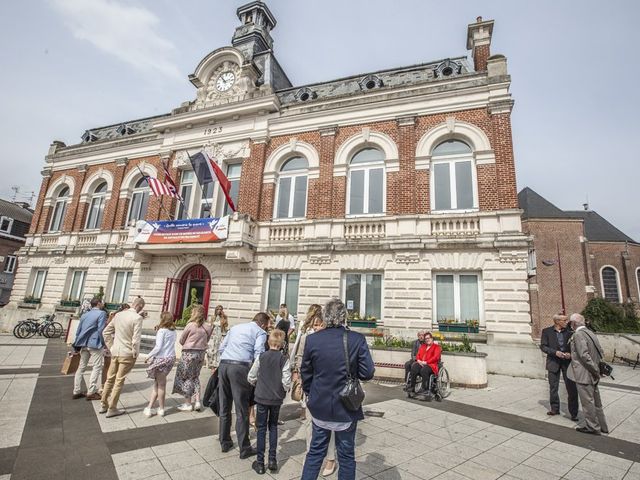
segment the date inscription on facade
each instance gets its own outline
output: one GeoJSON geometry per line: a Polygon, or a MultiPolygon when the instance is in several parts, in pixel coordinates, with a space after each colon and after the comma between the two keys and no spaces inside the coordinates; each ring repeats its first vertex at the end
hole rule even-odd
{"type": "Polygon", "coordinates": [[[215,127],[205,128],[203,134],[205,136],[209,136],[221,133],[223,128],[221,127],[223,126],[217,126],[219,127],[215,127]]]}

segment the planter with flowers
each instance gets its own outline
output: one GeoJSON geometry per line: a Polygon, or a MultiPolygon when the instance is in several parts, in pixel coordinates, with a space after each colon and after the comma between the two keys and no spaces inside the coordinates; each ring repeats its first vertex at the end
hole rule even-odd
{"type": "Polygon", "coordinates": [[[479,333],[479,320],[467,320],[463,322],[459,322],[454,319],[444,319],[439,321],[438,322],[438,330],[444,332],[472,333],[479,333]]]}

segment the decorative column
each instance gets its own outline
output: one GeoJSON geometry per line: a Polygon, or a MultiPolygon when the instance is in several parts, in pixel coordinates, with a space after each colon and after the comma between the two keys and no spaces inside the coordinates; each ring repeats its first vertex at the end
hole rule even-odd
{"type": "Polygon", "coordinates": [[[28,234],[41,233],[44,231],[49,212],[51,208],[50,206],[45,207],[44,204],[45,198],[51,182],[52,170],[50,167],[46,167],[40,172],[43,178],[40,189],[34,213],[28,234]]]}
{"type": "Polygon", "coordinates": [[[111,230],[120,229],[121,225],[117,224],[117,215],[122,199],[120,199],[120,192],[128,161],[128,158],[124,157],[116,160],[115,162],[116,168],[113,185],[111,191],[111,197],[108,204],[103,222],[106,227],[111,230]]]}

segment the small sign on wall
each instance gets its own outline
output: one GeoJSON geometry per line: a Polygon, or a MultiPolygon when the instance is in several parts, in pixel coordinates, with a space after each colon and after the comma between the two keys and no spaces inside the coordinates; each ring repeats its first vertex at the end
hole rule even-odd
{"type": "Polygon", "coordinates": [[[347,310],[353,310],[354,308],[354,301],[352,300],[348,300],[347,303],[347,310]]]}

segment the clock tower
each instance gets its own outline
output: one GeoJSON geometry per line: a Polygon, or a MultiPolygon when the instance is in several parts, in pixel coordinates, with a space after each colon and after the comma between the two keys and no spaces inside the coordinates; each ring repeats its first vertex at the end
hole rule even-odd
{"type": "Polygon", "coordinates": [[[247,60],[252,60],[256,55],[273,49],[273,40],[270,34],[271,30],[276,26],[276,20],[266,4],[261,1],[254,1],[238,8],[237,15],[241,23],[236,29],[232,39],[232,46],[241,51],[247,60]]]}

